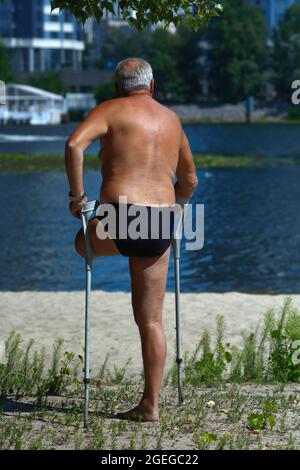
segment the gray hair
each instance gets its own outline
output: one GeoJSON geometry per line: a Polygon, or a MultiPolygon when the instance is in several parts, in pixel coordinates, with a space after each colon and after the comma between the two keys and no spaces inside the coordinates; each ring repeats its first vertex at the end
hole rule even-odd
{"type": "Polygon", "coordinates": [[[115,70],[115,79],[117,84],[123,92],[127,93],[128,92],[135,89],[150,89],[151,80],[153,79],[153,73],[151,65],[145,60],[140,58],[127,58],[118,63],[115,70]]]}

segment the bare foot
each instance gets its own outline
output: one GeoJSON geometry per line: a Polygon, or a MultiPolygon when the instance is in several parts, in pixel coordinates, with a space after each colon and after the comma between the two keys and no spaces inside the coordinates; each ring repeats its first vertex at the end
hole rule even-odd
{"type": "Polygon", "coordinates": [[[120,419],[135,421],[150,422],[158,422],[159,420],[159,413],[157,407],[154,408],[146,405],[141,402],[141,403],[134,408],[130,410],[125,412],[121,412],[114,415],[115,418],[120,419]]]}

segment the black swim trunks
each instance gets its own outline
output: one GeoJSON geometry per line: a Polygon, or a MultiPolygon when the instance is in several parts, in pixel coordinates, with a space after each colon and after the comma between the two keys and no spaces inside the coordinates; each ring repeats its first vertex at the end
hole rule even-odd
{"type": "MultiPolygon", "coordinates": [[[[103,213],[95,217],[103,222],[106,232],[107,230],[114,241],[121,255],[126,256],[151,257],[160,256],[167,250],[170,245],[174,230],[174,216],[175,206],[148,206],[135,204],[119,203],[105,203],[103,206],[103,213]],[[108,216],[109,211],[106,208],[106,204],[112,205],[115,210],[115,226],[113,232],[106,220],[102,220],[108,216]]],[[[99,207],[97,213],[99,214],[99,207]]]]}

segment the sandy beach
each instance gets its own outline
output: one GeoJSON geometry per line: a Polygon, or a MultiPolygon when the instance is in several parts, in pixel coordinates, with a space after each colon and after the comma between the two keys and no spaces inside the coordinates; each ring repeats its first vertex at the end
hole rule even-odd
{"type": "MultiPolygon", "coordinates": [[[[46,350],[46,357],[51,357],[53,341],[59,338],[64,339],[63,350],[81,353],[83,349],[84,319],[84,292],[26,292],[0,292],[1,341],[6,339],[11,330],[16,330],[26,340],[33,338],[37,348],[44,346],[46,350]]],[[[214,337],[216,315],[223,315],[226,323],[226,339],[232,344],[240,345],[243,331],[252,331],[267,309],[273,308],[278,312],[283,304],[285,295],[254,295],[233,292],[224,294],[204,293],[194,293],[182,294],[182,339],[184,351],[194,349],[204,329],[208,329],[214,337]]],[[[108,365],[112,369],[114,365],[121,367],[131,358],[127,371],[131,375],[139,374],[141,370],[141,361],[140,342],[137,327],[133,318],[129,293],[110,293],[102,291],[93,291],[92,298],[91,333],[92,371],[96,375],[104,361],[106,354],[111,353],[108,365]]],[[[164,306],[164,324],[168,345],[166,371],[171,366],[175,358],[175,328],[174,293],[167,293],[164,306]]],[[[294,305],[300,309],[300,295],[292,295],[294,305]]]]}

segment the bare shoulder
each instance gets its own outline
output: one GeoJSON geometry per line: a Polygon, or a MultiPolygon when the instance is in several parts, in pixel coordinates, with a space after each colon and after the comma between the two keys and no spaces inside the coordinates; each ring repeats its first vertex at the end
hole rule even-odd
{"type": "Polygon", "coordinates": [[[115,106],[115,99],[109,99],[111,100],[107,100],[103,101],[96,106],[92,111],[98,112],[99,113],[107,111],[111,109],[115,106]]]}
{"type": "Polygon", "coordinates": [[[176,113],[168,107],[159,103],[158,104],[163,110],[165,114],[174,124],[178,126],[181,131],[182,128],[181,121],[176,113]]]}
{"type": "Polygon", "coordinates": [[[116,102],[119,100],[113,99],[109,100],[106,100],[100,103],[90,110],[87,115],[86,118],[88,122],[103,121],[110,122],[111,118],[115,113],[116,107],[116,105],[118,109],[119,107],[116,102]]]}

